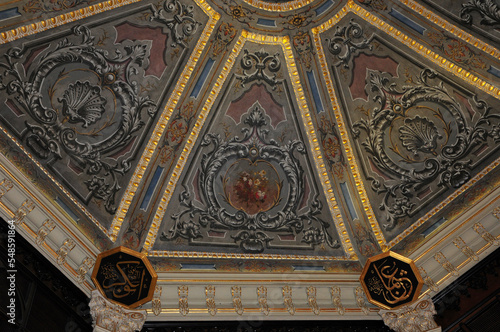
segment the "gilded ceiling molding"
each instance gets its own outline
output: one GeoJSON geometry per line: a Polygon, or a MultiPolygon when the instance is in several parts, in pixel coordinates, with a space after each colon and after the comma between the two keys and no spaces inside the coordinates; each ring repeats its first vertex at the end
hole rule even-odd
{"type": "Polygon", "coordinates": [[[274,12],[292,11],[303,7],[313,2],[315,0],[300,0],[290,1],[283,3],[271,3],[263,1],[257,0],[242,0],[246,3],[256,8],[274,12]]]}
{"type": "Polygon", "coordinates": [[[320,146],[305,95],[298,72],[289,38],[288,36],[282,37],[282,45],[288,70],[293,87],[295,96],[302,118],[304,124],[316,167],[329,207],[333,219],[345,253],[348,259],[357,260],[357,256],[354,250],[336,200],[328,173],[325,164],[323,155],[322,155],[320,146]]]}
{"type": "MultiPolygon", "coordinates": [[[[280,45],[283,51],[295,96],[303,121],[317,170],[321,180],[326,198],[347,259],[358,260],[355,253],[338,205],[336,201],[317,137],[310,112],[308,107],[294,58],[289,36],[271,36],[256,34],[243,30],[236,43],[223,69],[213,87],[210,95],[207,99],[188,139],[169,181],[154,218],[143,248],[144,253],[150,251],[154,243],[162,220],[166,211],[167,204],[170,200],[181,173],[193,148],[205,121],[212,109],[214,103],[237,58],[246,42],[254,42],[259,44],[280,45]]],[[[292,255],[272,255],[261,254],[249,256],[253,258],[269,258],[288,256],[300,259],[304,256],[292,255]]],[[[153,256],[167,257],[173,253],[166,251],[151,251],[148,255],[153,256]]],[[[236,254],[222,254],[212,253],[218,257],[248,256],[236,254]]],[[[181,255],[185,256],[183,252],[175,252],[174,257],[181,255]]],[[[319,259],[336,260],[333,256],[319,259]]],[[[205,257],[208,253],[200,253],[199,255],[205,257]]]]}
{"type": "Polygon", "coordinates": [[[100,3],[59,15],[34,23],[0,33],[0,45],[8,43],[27,36],[45,31],[52,28],[60,26],[110,10],[126,5],[137,2],[142,0],[108,0],[100,3]]]}
{"type": "Polygon", "coordinates": [[[338,123],[338,126],[347,159],[349,163],[356,187],[371,227],[381,249],[384,251],[388,250],[387,242],[383,234],[377,221],[364,186],[363,181],[360,180],[361,176],[360,170],[356,161],[347,132],[345,122],[341,113],[339,104],[336,97],[334,85],[329,71],[329,67],[326,61],[326,56],[322,46],[320,34],[334,27],[350,11],[350,7],[346,5],[333,17],[328,21],[319,26],[312,29],[313,39],[317,55],[320,62],[321,68],[335,116],[338,123]]]}
{"type": "Polygon", "coordinates": [[[500,50],[488,44],[481,40],[466,32],[460,28],[450,23],[435,13],[422,6],[422,5],[413,0],[400,0],[400,2],[408,7],[412,10],[419,14],[448,32],[495,58],[500,58],[500,50]]]}
{"type": "MultiPolygon", "coordinates": [[[[476,183],[480,179],[500,164],[500,158],[495,161],[473,178],[467,182],[467,183],[457,190],[439,205],[430,211],[427,216],[426,214],[421,218],[429,218],[433,215],[441,210],[444,206],[452,201],[464,191],[468,189],[476,183]]],[[[443,237],[438,241],[428,248],[423,252],[416,258],[413,260],[416,262],[422,259],[426,256],[438,246],[443,243],[447,241],[449,242],[449,237],[450,237],[472,220],[477,217],[478,214],[489,208],[495,199],[494,199],[485,206],[476,211],[473,216],[465,219],[459,224],[454,226],[450,233],[443,237]]],[[[477,254],[480,254],[484,248],[479,250],[478,249],[477,254]]],[[[431,239],[435,236],[431,236],[430,239],[431,239]]]]}
{"type": "MultiPolygon", "coordinates": [[[[202,126],[212,107],[214,102],[233,66],[237,57],[241,50],[245,41],[247,32],[243,31],[236,42],[235,46],[230,54],[226,64],[219,75],[214,87],[211,91],[210,96],[208,97],[188,138],[176,165],[163,195],[157,209],[143,247],[143,252],[150,251],[154,243],[163,218],[165,214],[167,205],[173,194],[175,187],[190,153],[193,148],[202,126]]],[[[173,111],[179,99],[174,97],[176,94],[172,93],[172,98],[176,98],[170,107],[170,100],[167,106],[168,112],[168,116],[161,117],[168,120],[173,111]]],[[[188,65],[181,76],[187,80],[192,73],[194,67],[188,65]],[[191,67],[189,73],[185,70],[191,67]]],[[[151,253],[149,255],[166,257],[167,252],[151,253]]],[[[204,45],[206,44],[209,35],[202,34],[206,39],[204,45]]],[[[194,52],[198,57],[201,53],[201,48],[198,52],[194,52]]],[[[164,127],[167,124],[163,123],[164,127]]]]}
{"type": "Polygon", "coordinates": [[[0,156],[0,174],[12,183],[12,188],[0,199],[0,212],[5,220],[16,220],[16,232],[26,239],[40,247],[39,251],[50,261],[64,273],[85,293],[89,294],[93,287],[85,278],[90,269],[95,257],[96,248],[91,248],[81,237],[80,233],[74,228],[69,227],[62,222],[60,213],[49,210],[42,199],[35,197],[35,189],[31,183],[21,182],[25,178],[21,176],[16,176],[10,172],[8,168],[10,164],[1,153],[0,156]],[[18,206],[12,203],[20,201],[24,202],[18,206]],[[71,257],[67,255],[72,252],[71,257]]]}
{"type": "Polygon", "coordinates": [[[417,53],[428,59],[438,66],[452,74],[460,78],[464,81],[481,90],[498,99],[500,99],[500,89],[496,86],[479,78],[479,77],[450,61],[419,43],[392,26],[353,2],[353,0],[349,0],[348,4],[350,11],[356,14],[370,24],[383,31],[395,39],[414,50],[417,53]]]}
{"type": "Polygon", "coordinates": [[[490,164],[472,179],[451,194],[443,201],[388,243],[384,238],[374,214],[363,183],[360,179],[360,170],[352,151],[352,147],[346,129],[346,124],[343,118],[336,98],[332,79],[329,72],[321,42],[320,34],[334,27],[348,12],[352,12],[373,26],[412,49],[417,53],[430,60],[441,68],[460,78],[464,81],[498,99],[500,95],[500,89],[495,86],[480,79],[474,75],[420,44],[386,22],[349,0],[347,4],[333,17],[328,21],[312,29],[314,42],[335,114],[347,158],[365,211],[373,231],[382,250],[387,251],[409,235],[448,204],[492,170],[500,164],[500,158],[490,164]]]}
{"type": "MultiPolygon", "coordinates": [[[[220,15],[216,12],[203,0],[194,0],[203,11],[209,16],[209,20],[202,33],[200,38],[195,46],[187,63],[175,86],[154,130],[141,158],[129,182],[129,184],[117,209],[108,233],[111,240],[116,241],[117,237],[134,196],[138,188],[142,178],[163,135],[169,121],[183,93],[189,79],[193,74],[195,68],[220,17],[220,15]]],[[[161,220],[157,218],[158,212],[151,225],[151,229],[156,229],[160,226],[161,220]]],[[[163,197],[160,206],[165,207],[166,205],[165,197],[163,197]]],[[[148,246],[149,235],[144,246],[148,246]]],[[[175,169],[173,174],[176,174],[175,169]]]]}

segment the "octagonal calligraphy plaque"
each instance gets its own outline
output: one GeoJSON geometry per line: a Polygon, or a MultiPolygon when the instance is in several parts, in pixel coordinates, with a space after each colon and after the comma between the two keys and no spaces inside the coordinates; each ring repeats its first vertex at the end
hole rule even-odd
{"type": "Polygon", "coordinates": [[[389,251],[370,258],[369,258],[360,277],[360,281],[370,303],[374,304],[384,309],[395,309],[413,302],[417,300],[424,282],[420,275],[416,266],[412,260],[396,253],[389,251]]]}
{"type": "Polygon", "coordinates": [[[92,275],[92,280],[101,293],[106,299],[130,309],[132,309],[151,300],[154,294],[157,278],[156,274],[145,254],[142,254],[122,246],[121,246],[102,253],[98,255],[92,275]]]}

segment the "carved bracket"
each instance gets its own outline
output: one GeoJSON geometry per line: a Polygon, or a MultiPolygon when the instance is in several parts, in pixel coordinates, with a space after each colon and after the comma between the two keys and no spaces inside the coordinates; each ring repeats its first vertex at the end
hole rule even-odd
{"type": "Polygon", "coordinates": [[[108,301],[102,296],[98,290],[94,290],[92,293],[92,297],[89,305],[95,330],[101,330],[113,332],[125,332],[140,331],[147,317],[147,313],[146,310],[132,310],[124,309],[122,306],[114,304],[108,301]]]}

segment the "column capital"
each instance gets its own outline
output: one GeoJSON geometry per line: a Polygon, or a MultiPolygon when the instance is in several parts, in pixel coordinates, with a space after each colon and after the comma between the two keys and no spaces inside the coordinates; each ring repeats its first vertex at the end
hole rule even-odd
{"type": "Polygon", "coordinates": [[[402,307],[396,310],[380,310],[379,314],[387,326],[397,332],[441,332],[442,330],[434,320],[434,316],[436,313],[432,299],[427,295],[413,304],[402,307]]]}
{"type": "Polygon", "coordinates": [[[112,303],[103,297],[98,290],[94,290],[89,304],[94,328],[94,332],[127,332],[140,331],[147,317],[147,313],[146,310],[130,310],[116,304],[112,303]]]}

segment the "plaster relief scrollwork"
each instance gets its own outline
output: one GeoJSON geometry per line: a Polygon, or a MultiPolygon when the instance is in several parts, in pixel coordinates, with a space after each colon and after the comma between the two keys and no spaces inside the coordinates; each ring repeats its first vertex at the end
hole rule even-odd
{"type": "Polygon", "coordinates": [[[35,239],[35,243],[39,246],[41,246],[44,242],[46,237],[55,227],[56,226],[54,222],[48,219],[44,221],[44,223],[40,227],[37,232],[36,238],[35,239]]]}
{"type": "Polygon", "coordinates": [[[182,316],[186,316],[189,312],[188,299],[188,286],[183,285],[185,286],[180,286],[178,287],[179,305],[179,312],[182,316]]]}
{"type": "Polygon", "coordinates": [[[331,292],[332,302],[335,307],[336,308],[338,313],[343,316],[345,314],[345,310],[342,304],[341,297],[341,290],[339,286],[333,286],[335,287],[331,287],[330,292],[331,292]]]}
{"type": "Polygon", "coordinates": [[[437,195],[447,190],[454,190],[461,187],[473,177],[474,165],[474,149],[486,148],[490,141],[492,149],[496,148],[493,142],[500,139],[498,124],[499,117],[494,110],[476,96],[470,98],[469,103],[475,106],[477,115],[470,119],[464,107],[457,100],[462,97],[445,85],[442,78],[434,70],[424,69],[419,72],[419,77],[407,84],[389,74],[368,70],[366,88],[374,104],[373,108],[353,124],[353,134],[358,143],[359,148],[365,151],[375,170],[367,179],[371,184],[371,189],[380,199],[379,211],[383,228],[388,231],[392,230],[408,221],[437,195]]]}
{"type": "Polygon", "coordinates": [[[245,88],[245,84],[258,80],[262,80],[271,86],[274,91],[278,84],[283,82],[283,80],[277,78],[277,73],[281,67],[281,62],[277,54],[271,55],[263,50],[252,53],[245,49],[243,58],[241,60],[241,66],[243,69],[243,75],[236,74],[236,78],[241,81],[241,86],[245,88]],[[254,71],[250,73],[246,71],[254,69],[254,71]]]}
{"type": "Polygon", "coordinates": [[[366,38],[363,33],[363,30],[360,25],[351,19],[348,25],[343,27],[337,26],[335,34],[332,39],[327,39],[329,52],[334,55],[339,60],[336,64],[336,66],[343,64],[344,68],[349,68],[349,63],[352,57],[358,50],[367,49],[371,50],[373,46],[369,44],[371,43],[373,36],[366,38]]]}
{"type": "Polygon", "coordinates": [[[270,311],[270,309],[267,300],[267,288],[263,286],[261,286],[257,288],[257,290],[258,302],[262,313],[267,316],[269,315],[270,311]]]}
{"type": "Polygon", "coordinates": [[[380,310],[379,314],[382,318],[384,322],[388,327],[397,332],[420,332],[431,331],[436,332],[441,331],[441,329],[434,320],[434,316],[436,313],[432,300],[427,296],[413,304],[405,306],[397,310],[380,310]]]}
{"type": "Polygon", "coordinates": [[[91,31],[86,26],[75,26],[69,36],[60,40],[57,45],[48,45],[25,72],[21,63],[29,50],[16,48],[9,49],[5,55],[6,62],[1,62],[0,66],[5,72],[0,88],[15,98],[16,104],[27,116],[22,139],[36,157],[50,168],[57,168],[56,161],[63,159],[75,172],[86,175],[80,178],[81,185],[75,190],[87,204],[93,198],[97,203],[104,202],[103,206],[108,213],[112,214],[116,211],[115,196],[121,188],[119,181],[123,175],[131,169],[131,155],[120,158],[106,158],[115,154],[133,141],[137,132],[144,126],[143,118],[155,116],[157,110],[154,103],[147,97],[140,96],[139,85],[136,79],[149,64],[149,46],[138,42],[116,46],[112,52],[99,48],[91,31]]]}
{"type": "Polygon", "coordinates": [[[282,288],[282,291],[284,304],[286,308],[290,315],[294,315],[296,310],[292,299],[292,289],[291,287],[287,285],[282,288]]]}
{"type": "Polygon", "coordinates": [[[497,239],[490,233],[486,230],[482,224],[478,222],[474,224],[473,228],[484,240],[485,241],[491,245],[496,245],[497,247],[500,243],[500,241],[497,239]]]}
{"type": "Polygon", "coordinates": [[[319,315],[320,313],[320,309],[317,303],[316,292],[317,292],[316,287],[310,286],[306,288],[307,297],[308,299],[308,303],[312,311],[315,315],[319,315]]]}
{"type": "Polygon", "coordinates": [[[194,8],[192,5],[188,6],[176,0],[172,0],[163,2],[163,8],[158,8],[152,4],[153,14],[150,21],[157,21],[164,24],[170,31],[173,40],[170,46],[174,47],[181,45],[187,48],[186,39],[194,34],[197,30],[198,26],[201,26],[201,23],[195,21],[193,12],[194,8]]]}
{"type": "Polygon", "coordinates": [[[72,239],[68,238],[67,238],[57,252],[57,262],[60,266],[61,265],[65,264],[68,253],[72,250],[73,250],[76,245],[76,244],[72,239]]]}
{"type": "Polygon", "coordinates": [[[241,287],[237,286],[232,286],[231,289],[232,300],[235,311],[238,315],[242,315],[244,311],[241,298],[241,287]]]}
{"type": "Polygon", "coordinates": [[[473,24],[473,17],[470,13],[477,12],[481,17],[481,24],[489,26],[500,25],[500,8],[494,0],[472,0],[467,3],[462,4],[462,8],[459,14],[460,18],[463,23],[469,24],[473,24]]]}

